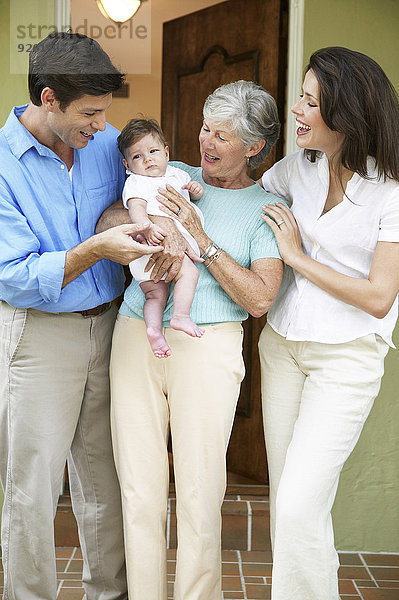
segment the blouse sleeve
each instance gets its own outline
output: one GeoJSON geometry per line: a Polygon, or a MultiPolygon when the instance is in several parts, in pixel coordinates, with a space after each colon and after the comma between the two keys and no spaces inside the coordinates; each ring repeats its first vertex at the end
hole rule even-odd
{"type": "Polygon", "coordinates": [[[390,198],[385,204],[380,217],[380,229],[378,239],[378,241],[399,242],[399,185],[395,185],[390,198]]]}
{"type": "Polygon", "coordinates": [[[289,155],[289,156],[277,162],[277,163],[262,175],[262,185],[266,192],[270,192],[283,199],[290,205],[291,203],[291,197],[289,187],[289,175],[291,162],[295,155],[289,155]]]}

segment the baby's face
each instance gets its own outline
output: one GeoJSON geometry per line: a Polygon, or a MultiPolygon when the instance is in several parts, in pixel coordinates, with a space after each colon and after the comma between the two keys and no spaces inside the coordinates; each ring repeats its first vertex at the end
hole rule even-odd
{"type": "Polygon", "coordinates": [[[135,174],[153,177],[163,176],[165,174],[169,157],[169,152],[168,147],[164,145],[158,137],[151,134],[147,134],[127,149],[124,161],[125,167],[135,174]]]}

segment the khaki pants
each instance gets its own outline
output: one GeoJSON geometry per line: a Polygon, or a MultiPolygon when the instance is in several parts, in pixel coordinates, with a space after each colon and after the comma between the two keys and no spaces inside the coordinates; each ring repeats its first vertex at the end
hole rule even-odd
{"type": "Polygon", "coordinates": [[[0,302],[0,472],[4,495],[2,522],[2,548],[4,568],[4,600],[55,600],[57,591],[53,524],[66,458],[68,462],[73,509],[78,522],[80,539],[84,560],[83,579],[87,600],[121,600],[126,598],[126,586],[120,496],[111,447],[109,419],[109,388],[108,369],[110,345],[116,310],[112,308],[100,316],[86,318],[74,313],[51,314],[31,309],[17,309],[0,302]]]}
{"type": "Polygon", "coordinates": [[[172,352],[168,359],[156,359],[149,346],[143,321],[118,315],[114,332],[111,361],[111,422],[115,457],[122,493],[129,600],[167,600],[167,592],[165,527],[169,484],[167,444],[169,424],[171,428],[177,501],[177,528],[178,544],[175,589],[175,600],[221,600],[221,510],[226,484],[225,456],[244,370],[242,356],[242,328],[239,322],[206,326],[203,338],[194,339],[182,332],[165,327],[164,334],[172,352]]]}
{"type": "Polygon", "coordinates": [[[338,600],[338,558],[334,545],[331,511],[342,467],[355,446],[379,390],[388,344],[373,334],[343,344],[327,344],[286,340],[266,325],[260,337],[259,344],[261,363],[263,415],[270,481],[270,506],[273,553],[272,600],[338,600]]]}

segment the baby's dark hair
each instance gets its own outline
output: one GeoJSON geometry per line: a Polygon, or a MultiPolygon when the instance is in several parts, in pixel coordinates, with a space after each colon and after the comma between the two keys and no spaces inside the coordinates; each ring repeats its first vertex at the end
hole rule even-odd
{"type": "Polygon", "coordinates": [[[123,129],[117,139],[119,151],[125,158],[125,152],[128,148],[148,134],[158,137],[162,144],[165,146],[167,145],[164,134],[158,122],[154,119],[131,119],[123,129]]]}

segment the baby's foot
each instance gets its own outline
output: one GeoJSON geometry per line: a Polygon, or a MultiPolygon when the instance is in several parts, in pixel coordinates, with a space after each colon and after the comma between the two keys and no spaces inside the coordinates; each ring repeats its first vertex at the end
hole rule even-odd
{"type": "Polygon", "coordinates": [[[204,333],[204,329],[202,329],[187,316],[172,316],[171,321],[170,319],[170,324],[173,329],[180,330],[184,332],[193,337],[201,337],[204,333]]]}
{"type": "Polygon", "coordinates": [[[166,358],[171,355],[171,351],[161,331],[152,327],[147,327],[147,335],[149,342],[154,354],[158,358],[166,358]]]}

